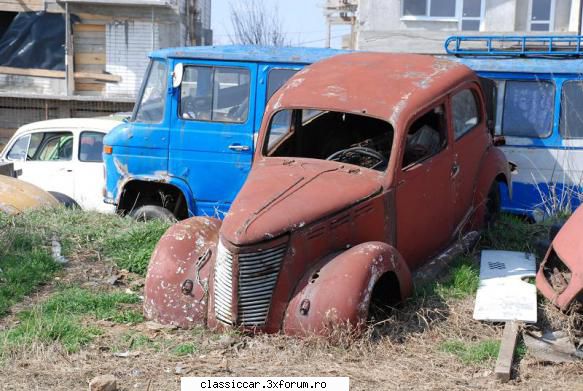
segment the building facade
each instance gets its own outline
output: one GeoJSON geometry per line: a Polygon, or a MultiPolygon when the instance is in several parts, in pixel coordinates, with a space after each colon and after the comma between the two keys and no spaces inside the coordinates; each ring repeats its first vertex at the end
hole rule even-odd
{"type": "Polygon", "coordinates": [[[402,52],[443,53],[443,42],[447,36],[462,33],[467,35],[482,34],[576,34],[579,28],[579,17],[581,9],[581,0],[350,0],[357,1],[355,36],[356,48],[363,50],[373,50],[402,52]]]}

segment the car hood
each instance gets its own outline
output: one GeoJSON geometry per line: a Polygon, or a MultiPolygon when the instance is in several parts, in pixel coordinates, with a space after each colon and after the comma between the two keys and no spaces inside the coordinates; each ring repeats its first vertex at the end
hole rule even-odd
{"type": "Polygon", "coordinates": [[[27,182],[5,176],[0,176],[0,213],[16,214],[28,209],[40,207],[54,206],[58,206],[58,201],[47,192],[27,182]]]}
{"type": "Polygon", "coordinates": [[[266,158],[255,163],[248,178],[224,220],[221,230],[221,237],[235,245],[254,244],[290,232],[349,207],[380,192],[382,188],[382,173],[336,162],[308,159],[266,158]]]}

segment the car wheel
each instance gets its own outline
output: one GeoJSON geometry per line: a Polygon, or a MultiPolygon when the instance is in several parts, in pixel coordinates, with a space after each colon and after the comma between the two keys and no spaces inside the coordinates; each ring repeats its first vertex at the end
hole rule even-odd
{"type": "Polygon", "coordinates": [[[79,205],[75,200],[68,196],[64,194],[56,192],[50,191],[49,192],[59,203],[63,205],[67,208],[76,209],[82,209],[79,205]]]}
{"type": "Polygon", "coordinates": [[[499,184],[496,182],[494,182],[491,187],[489,191],[488,195],[485,201],[486,208],[484,218],[484,228],[488,229],[493,225],[499,216],[501,209],[501,200],[499,184]]]}
{"type": "Polygon", "coordinates": [[[177,220],[173,213],[167,209],[161,206],[153,205],[145,205],[136,209],[130,213],[130,216],[137,221],[141,221],[143,222],[147,221],[156,220],[156,219],[170,222],[176,222],[177,220]]]}

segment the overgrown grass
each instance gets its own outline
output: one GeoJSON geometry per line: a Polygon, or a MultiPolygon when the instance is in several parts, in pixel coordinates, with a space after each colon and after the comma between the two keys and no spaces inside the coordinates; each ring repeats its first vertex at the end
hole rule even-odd
{"type": "Polygon", "coordinates": [[[0,356],[5,356],[14,350],[36,344],[47,344],[58,342],[69,352],[74,352],[101,333],[100,328],[86,324],[96,320],[109,320],[119,323],[125,323],[142,320],[141,314],[136,310],[128,308],[129,305],[139,303],[140,299],[136,295],[116,292],[93,292],[76,287],[68,287],[57,292],[44,302],[36,305],[31,310],[20,312],[18,316],[20,323],[8,330],[0,332],[0,356]]]}
{"type": "Polygon", "coordinates": [[[439,349],[444,352],[455,355],[463,364],[479,364],[487,362],[496,358],[498,354],[500,346],[500,341],[486,340],[474,343],[469,343],[459,340],[449,340],[440,344],[439,349]]]}
{"type": "Polygon", "coordinates": [[[435,292],[437,294],[444,299],[453,298],[461,299],[475,294],[479,285],[479,268],[473,256],[463,256],[458,258],[451,269],[449,277],[442,283],[436,283],[435,292]]]}
{"type": "Polygon", "coordinates": [[[534,244],[535,239],[540,238],[546,238],[548,235],[548,230],[553,221],[549,220],[540,224],[532,224],[528,222],[523,218],[516,216],[503,213],[491,229],[485,232],[480,243],[480,248],[489,249],[513,251],[531,252],[535,251],[534,244]]]}
{"type": "Polygon", "coordinates": [[[193,354],[197,352],[198,348],[195,344],[191,343],[185,343],[178,345],[174,348],[172,352],[176,355],[179,356],[184,356],[193,354]]]}

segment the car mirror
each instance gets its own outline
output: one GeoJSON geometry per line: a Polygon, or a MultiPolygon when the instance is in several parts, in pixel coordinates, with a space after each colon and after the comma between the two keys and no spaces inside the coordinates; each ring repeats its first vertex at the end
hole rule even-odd
{"type": "Polygon", "coordinates": [[[177,63],[174,68],[174,70],[172,76],[172,82],[173,88],[179,88],[182,83],[184,68],[183,63],[177,63]]]}

